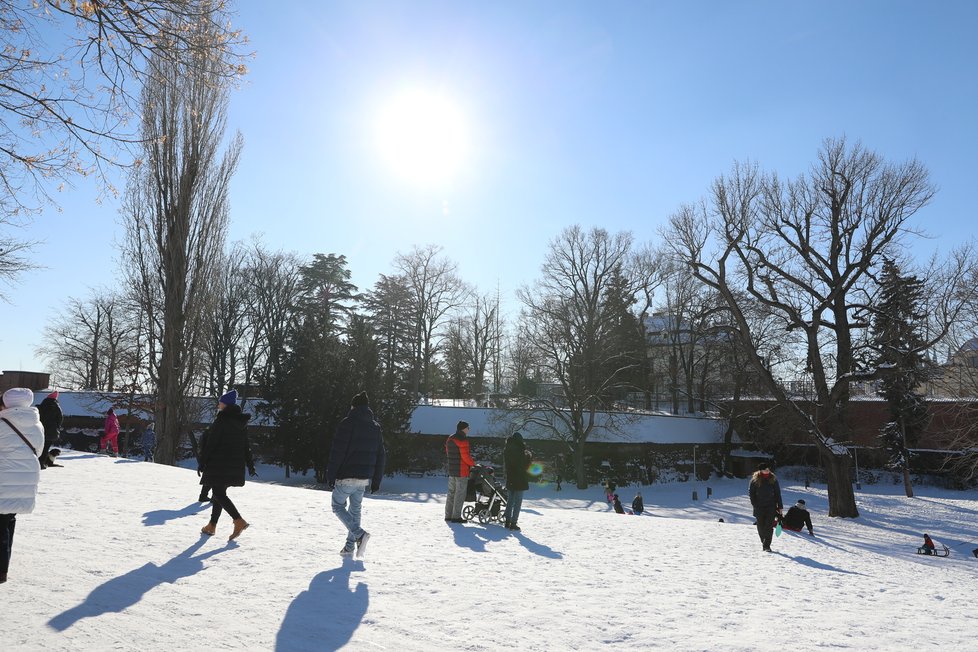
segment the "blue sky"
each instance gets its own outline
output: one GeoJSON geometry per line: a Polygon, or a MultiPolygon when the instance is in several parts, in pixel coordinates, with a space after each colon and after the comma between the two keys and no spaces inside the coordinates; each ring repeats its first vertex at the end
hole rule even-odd
{"type": "MultiPolygon", "coordinates": [[[[978,168],[978,2],[843,2],[383,2],[363,2],[239,3],[238,21],[256,54],[245,82],[231,97],[229,129],[242,131],[246,145],[231,191],[231,240],[245,240],[258,233],[269,248],[347,255],[355,284],[369,289],[381,273],[389,273],[395,253],[434,243],[459,264],[461,276],[484,292],[499,290],[515,317],[513,291],[536,278],[549,241],[571,223],[632,231],[638,241],[657,240],[657,229],[680,204],[697,200],[737,160],[751,160],[789,177],[806,171],[824,138],[846,136],[896,162],[917,156],[929,169],[940,193],[917,219],[935,238],[920,245],[922,257],[972,237],[974,176],[978,168]],[[402,92],[414,90],[449,98],[466,126],[468,147],[451,180],[436,184],[413,184],[392,173],[377,148],[377,114],[402,92]]],[[[8,293],[6,327],[0,331],[0,369],[46,370],[34,353],[44,327],[69,296],[85,297],[89,287],[114,287],[121,234],[116,199],[95,203],[96,189],[81,183],[59,195],[62,210],[40,215],[26,235],[46,241],[35,252],[43,268],[8,293]]]]}

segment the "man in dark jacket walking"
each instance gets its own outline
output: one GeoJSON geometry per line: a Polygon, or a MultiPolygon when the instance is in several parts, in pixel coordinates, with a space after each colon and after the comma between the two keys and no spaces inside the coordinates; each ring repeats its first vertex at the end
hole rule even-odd
{"type": "Polygon", "coordinates": [[[504,451],[504,461],[508,494],[507,504],[504,512],[505,528],[519,532],[521,528],[516,524],[519,518],[524,493],[529,489],[528,476],[528,468],[531,462],[531,453],[526,447],[521,433],[515,432],[507,439],[504,451]]]}
{"type": "Polygon", "coordinates": [[[215,535],[217,522],[224,510],[233,518],[233,530],[228,541],[236,539],[249,525],[241,516],[236,507],[228,497],[226,491],[229,486],[245,486],[245,467],[253,478],[256,474],[250,450],[246,426],[251,416],[245,413],[237,403],[237,391],[231,390],[219,399],[217,416],[202,438],[200,454],[198,460],[202,476],[199,484],[212,487],[212,509],[210,521],[200,532],[206,535],[215,535]]]}
{"type": "Polygon", "coordinates": [[[758,469],[753,475],[749,485],[749,496],[756,522],[756,526],[764,551],[771,552],[771,545],[776,517],[781,514],[783,507],[780,487],[776,476],[772,473],[768,464],[763,462],[758,465],[758,469]]]}
{"type": "Polygon", "coordinates": [[[368,485],[372,494],[379,490],[383,475],[386,457],[381,428],[369,406],[369,399],[366,392],[360,392],[352,398],[350,412],[339,424],[334,437],[327,467],[326,482],[332,493],[332,510],[348,531],[345,545],[340,552],[341,556],[363,558],[370,534],[361,527],[361,511],[363,498],[368,485]]]}
{"type": "Polygon", "coordinates": [[[49,452],[52,444],[58,440],[63,420],[63,412],[57,400],[58,392],[53,390],[37,407],[45,435],[43,450],[39,457],[40,469],[55,466],[62,466],[55,463],[49,452]]]}

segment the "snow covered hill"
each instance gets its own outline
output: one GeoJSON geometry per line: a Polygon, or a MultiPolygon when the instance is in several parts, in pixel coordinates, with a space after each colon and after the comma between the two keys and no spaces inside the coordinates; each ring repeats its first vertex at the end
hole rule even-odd
{"type": "MultiPolygon", "coordinates": [[[[920,488],[917,498],[905,499],[896,485],[858,493],[861,517],[855,520],[827,519],[824,487],[783,486],[786,506],[803,496],[812,509],[816,535],[787,533],[774,541],[775,554],[763,553],[751,521],[744,480],[712,482],[713,498],[693,503],[689,483],[640,488],[652,515],[623,517],[610,512],[597,487],[585,491],[530,487],[520,522],[523,532],[514,534],[497,525],[447,525],[443,520],[444,478],[391,478],[364,506],[364,527],[373,535],[363,563],[339,557],[344,533],[329,509],[327,492],[270,483],[282,471],[259,467],[263,481],[229,491],[250,527],[235,544],[226,543],[231,521],[225,514],[214,538],[200,537],[209,509],[196,503],[197,477],[194,471],[68,451],[61,459],[64,467],[44,471],[36,513],[19,517],[8,582],[0,586],[3,650],[600,650],[766,650],[831,648],[858,650],[974,650],[978,560],[970,555],[975,542],[975,494],[920,488]],[[924,532],[953,548],[948,559],[913,554],[924,532]]],[[[618,490],[628,504],[636,487],[618,490]]]]}

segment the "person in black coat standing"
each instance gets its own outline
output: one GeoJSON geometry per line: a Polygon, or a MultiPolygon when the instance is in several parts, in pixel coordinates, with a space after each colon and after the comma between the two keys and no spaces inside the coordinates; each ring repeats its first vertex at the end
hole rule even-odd
{"type": "Polygon", "coordinates": [[[780,487],[776,476],[772,473],[768,464],[762,462],[753,476],[749,484],[749,496],[756,522],[756,526],[764,551],[771,552],[771,545],[776,517],[782,513],[783,506],[780,487]]]}
{"type": "Polygon", "coordinates": [[[227,495],[227,488],[231,486],[245,486],[245,467],[252,477],[256,476],[249,445],[246,427],[251,415],[245,414],[237,404],[237,391],[231,390],[219,399],[217,416],[202,438],[199,459],[199,470],[202,474],[200,485],[211,486],[212,498],[212,510],[209,523],[202,528],[202,534],[215,535],[217,522],[224,510],[233,518],[233,531],[228,540],[233,541],[249,526],[227,495]]]}
{"type": "Polygon", "coordinates": [[[57,400],[58,392],[53,390],[37,407],[45,434],[43,450],[39,457],[40,469],[55,466],[62,466],[55,463],[49,452],[52,445],[58,440],[63,420],[63,412],[57,400]]]}
{"type": "Polygon", "coordinates": [[[520,532],[517,522],[520,514],[524,492],[529,489],[528,476],[528,468],[532,458],[531,453],[526,447],[521,433],[515,432],[507,439],[504,451],[504,461],[508,498],[504,513],[505,528],[520,532]]]}
{"type": "Polygon", "coordinates": [[[327,486],[332,492],[332,511],[347,529],[346,542],[340,552],[341,556],[363,558],[370,534],[361,527],[362,502],[367,488],[373,493],[379,490],[384,471],[386,454],[380,425],[375,419],[369,405],[369,398],[366,392],[360,392],[352,398],[350,412],[339,424],[333,439],[326,475],[327,486]]]}

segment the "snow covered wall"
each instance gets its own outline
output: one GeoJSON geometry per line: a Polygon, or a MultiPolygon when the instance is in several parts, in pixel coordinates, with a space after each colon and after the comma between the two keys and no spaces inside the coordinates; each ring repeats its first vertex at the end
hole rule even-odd
{"type": "MultiPolygon", "coordinates": [[[[626,413],[598,413],[598,424],[588,441],[611,443],[706,444],[721,444],[727,421],[718,418],[626,413]],[[619,420],[620,427],[610,428],[606,425],[611,418],[619,420]]],[[[414,410],[410,424],[411,432],[429,435],[447,435],[454,432],[456,423],[462,419],[470,425],[470,437],[506,437],[517,429],[530,439],[547,439],[551,438],[544,430],[524,423],[518,413],[501,409],[428,405],[419,405],[414,410]]],[[[734,442],[741,441],[734,435],[734,442]]]]}

